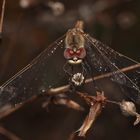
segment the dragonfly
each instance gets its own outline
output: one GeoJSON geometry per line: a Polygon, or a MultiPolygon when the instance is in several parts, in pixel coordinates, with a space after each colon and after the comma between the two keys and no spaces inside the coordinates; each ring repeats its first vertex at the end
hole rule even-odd
{"type": "MultiPolygon", "coordinates": [[[[113,89],[115,87],[119,88],[119,91],[123,97],[125,97],[136,103],[140,103],[140,90],[138,85],[139,83],[138,79],[140,70],[139,63],[124,55],[123,55],[104,44],[98,40],[92,37],[88,34],[84,32],[83,27],[83,22],[78,20],[74,28],[70,29],[61,37],[53,43],[48,47],[28,65],[10,79],[2,85],[0,87],[0,109],[7,105],[12,107],[25,101],[35,95],[41,95],[49,91],[49,89],[62,86],[66,84],[70,84],[71,86],[76,88],[83,87],[86,83],[87,78],[91,78],[91,85],[93,90],[99,90],[103,91],[105,87],[110,87],[110,82],[113,83],[113,89]],[[139,65],[132,71],[127,71],[127,73],[123,73],[122,69],[139,65]],[[108,76],[101,78],[103,81],[96,79],[96,77],[108,74],[108,76]],[[109,84],[104,85],[109,82],[109,84]]],[[[119,94],[112,93],[112,96],[116,98],[119,94]]]]}

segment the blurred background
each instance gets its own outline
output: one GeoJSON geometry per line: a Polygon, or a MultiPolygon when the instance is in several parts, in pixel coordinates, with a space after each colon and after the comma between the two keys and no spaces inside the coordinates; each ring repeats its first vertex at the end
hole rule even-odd
{"type": "MultiPolygon", "coordinates": [[[[140,41],[139,37],[140,27],[140,0],[63,0],[59,1],[39,0],[7,0],[5,10],[3,29],[2,37],[0,45],[0,84],[3,83],[25,66],[51,43],[61,36],[70,28],[74,25],[77,20],[82,19],[85,24],[85,32],[107,44],[114,49],[138,61],[140,61],[139,51],[140,53],[140,41]]],[[[49,111],[47,111],[41,107],[42,100],[38,100],[27,104],[15,112],[0,120],[0,124],[23,140],[67,140],[70,134],[81,126],[82,122],[89,111],[80,112],[60,106],[54,106],[56,105],[49,106],[49,111]]],[[[111,106],[107,106],[89,131],[84,139],[87,140],[100,140],[104,139],[113,140],[121,140],[125,139],[130,140],[140,140],[140,125],[134,127],[133,122],[135,118],[131,117],[126,118],[121,113],[118,107],[113,105],[111,106]]],[[[8,140],[4,135],[0,135],[0,140],[8,140]]],[[[0,0],[0,5],[2,5],[3,0],[0,0]]],[[[78,137],[75,139],[83,139],[78,137]]]]}

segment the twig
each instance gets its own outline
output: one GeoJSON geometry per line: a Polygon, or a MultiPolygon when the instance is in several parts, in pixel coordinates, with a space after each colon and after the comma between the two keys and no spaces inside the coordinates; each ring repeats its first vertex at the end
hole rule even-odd
{"type": "MultiPolygon", "coordinates": [[[[1,67],[0,71],[1,75],[0,73],[0,80],[4,75],[6,70],[12,54],[13,54],[14,50],[16,46],[16,39],[15,39],[17,36],[17,32],[13,32],[15,33],[12,33],[11,38],[7,45],[8,48],[6,52],[1,59],[1,65],[0,63],[1,67]]],[[[18,29],[18,36],[20,32],[19,33],[19,28],[21,31],[21,23],[20,25],[21,21],[21,20],[24,14],[21,13],[17,19],[17,24],[18,22],[16,29],[17,31],[18,29]]]]}
{"type": "Polygon", "coordinates": [[[89,112],[84,121],[82,125],[77,132],[79,132],[78,135],[78,136],[82,137],[85,136],[85,135],[90,128],[93,123],[94,123],[96,119],[100,114],[102,110],[103,107],[104,109],[106,102],[106,97],[104,96],[104,92],[96,92],[97,94],[96,96],[92,96],[87,94],[88,93],[77,92],[80,97],[84,99],[86,103],[90,106],[90,108],[89,112]]]}
{"type": "Polygon", "coordinates": [[[0,26],[0,38],[1,40],[1,36],[3,27],[3,23],[5,10],[5,6],[6,0],[3,0],[2,8],[1,13],[0,26]]]}
{"type": "MultiPolygon", "coordinates": [[[[2,112],[0,112],[0,119],[1,119],[9,115],[14,112],[20,108],[25,104],[29,102],[31,102],[38,98],[39,97],[35,96],[30,99],[26,101],[19,105],[18,105],[14,108],[15,107],[6,110],[2,112]]],[[[70,86],[71,85],[65,85],[60,87],[54,88],[52,88],[47,91],[44,95],[44,96],[47,95],[52,95],[63,94],[67,92],[69,90],[70,86]]],[[[93,79],[96,80],[97,80],[111,76],[113,74],[111,72],[101,75],[97,76],[92,79],[92,78],[87,79],[85,82],[86,84],[92,82],[93,79]]],[[[121,71],[122,72],[126,72],[140,67],[140,64],[139,63],[128,67],[126,67],[122,69],[120,69],[120,71],[114,71],[119,73],[121,71]]]]}
{"type": "Polygon", "coordinates": [[[17,104],[15,107],[10,105],[1,109],[0,110],[0,119],[1,119],[9,115],[14,112],[20,108],[24,105],[35,100],[36,98],[37,100],[37,96],[33,96],[33,97],[27,100],[21,104],[17,104]]]}
{"type": "Polygon", "coordinates": [[[15,107],[10,108],[12,107],[10,106],[3,109],[2,110],[1,112],[0,110],[0,119],[4,118],[5,117],[14,112],[22,106],[20,103],[19,105],[18,105],[15,107]]]}
{"type": "Polygon", "coordinates": [[[0,128],[0,133],[5,136],[9,139],[12,140],[22,140],[14,134],[9,131],[3,127],[1,125],[0,128]]]}
{"type": "MultiPolygon", "coordinates": [[[[60,93],[68,91],[70,87],[70,85],[65,85],[60,87],[54,88],[52,88],[47,91],[47,94],[56,95],[56,94],[60,94],[60,93]]],[[[97,76],[96,76],[92,78],[86,79],[85,82],[87,84],[93,81],[94,79],[95,81],[98,80],[109,77],[110,76],[114,73],[111,72],[108,73],[104,74],[97,76]]],[[[140,68],[140,63],[127,67],[121,69],[116,71],[113,72],[115,73],[126,72],[127,72],[134,69],[139,68],[140,68]]]]}

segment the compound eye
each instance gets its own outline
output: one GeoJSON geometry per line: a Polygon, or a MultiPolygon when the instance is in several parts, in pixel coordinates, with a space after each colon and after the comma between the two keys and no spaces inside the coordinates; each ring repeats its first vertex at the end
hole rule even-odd
{"type": "Polygon", "coordinates": [[[70,49],[68,53],[71,55],[75,54],[74,53],[74,51],[70,49]]]}
{"type": "Polygon", "coordinates": [[[77,55],[80,55],[81,51],[79,48],[76,52],[77,55]]]}
{"type": "Polygon", "coordinates": [[[84,58],[86,56],[86,52],[84,48],[81,48],[77,50],[76,53],[79,58],[84,58]]]}
{"type": "Polygon", "coordinates": [[[64,52],[64,56],[66,59],[70,59],[74,54],[74,51],[72,49],[68,48],[67,49],[66,48],[64,52]]]}

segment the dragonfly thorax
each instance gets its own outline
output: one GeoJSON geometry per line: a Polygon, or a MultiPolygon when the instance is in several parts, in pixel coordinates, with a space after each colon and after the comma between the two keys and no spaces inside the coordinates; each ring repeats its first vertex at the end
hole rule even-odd
{"type": "Polygon", "coordinates": [[[66,35],[65,42],[65,47],[67,48],[71,47],[76,46],[77,48],[84,47],[85,41],[84,37],[83,36],[83,32],[80,30],[74,28],[74,29],[69,30],[66,35]]]}

